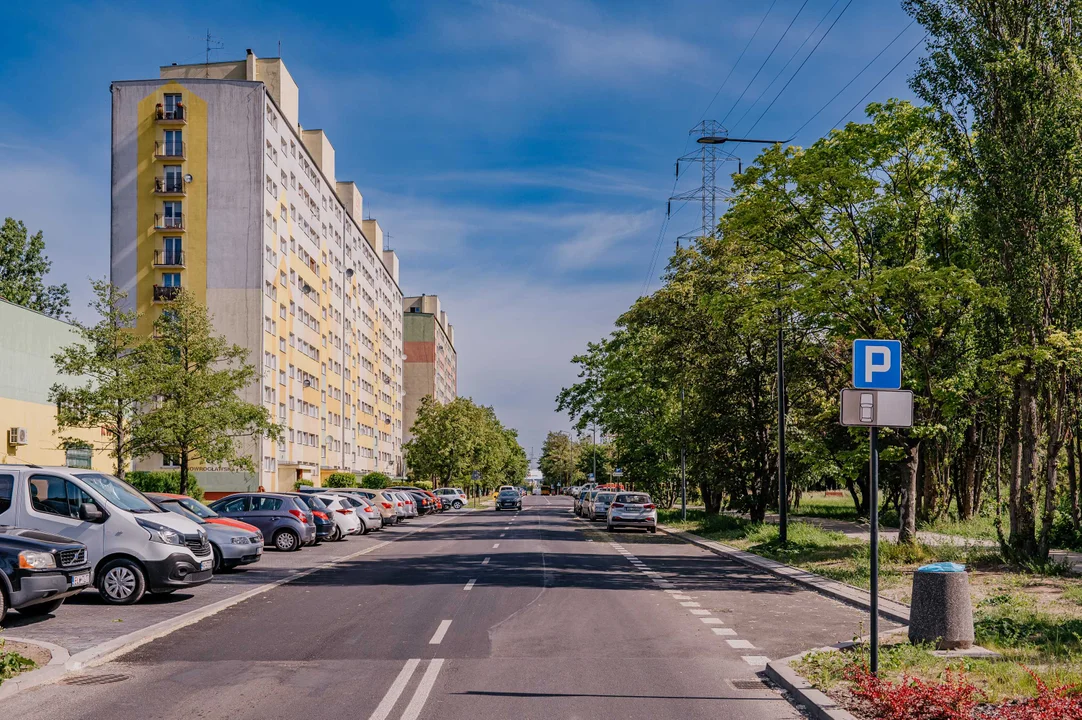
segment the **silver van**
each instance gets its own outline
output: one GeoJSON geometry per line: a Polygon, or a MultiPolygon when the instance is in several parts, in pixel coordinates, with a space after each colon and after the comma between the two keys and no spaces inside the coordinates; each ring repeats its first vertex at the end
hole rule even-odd
{"type": "Polygon", "coordinates": [[[11,525],[39,530],[70,538],[86,545],[96,587],[105,601],[114,604],[129,604],[139,601],[146,592],[165,594],[206,583],[212,579],[213,555],[206,533],[189,519],[162,510],[135,488],[113,476],[91,470],[29,465],[0,465],[0,477],[12,479],[10,504],[0,515],[0,525],[11,525]]]}

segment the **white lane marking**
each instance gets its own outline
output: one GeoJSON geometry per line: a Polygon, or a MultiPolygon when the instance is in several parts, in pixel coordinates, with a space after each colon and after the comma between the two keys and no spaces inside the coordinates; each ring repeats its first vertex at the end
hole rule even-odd
{"type": "Polygon", "coordinates": [[[472,589],[476,582],[476,579],[472,579],[467,582],[463,589],[466,591],[468,591],[472,589]]]}
{"type": "Polygon", "coordinates": [[[493,546],[493,550],[494,549],[498,548],[500,544],[499,543],[495,543],[493,546]]]}
{"type": "Polygon", "coordinates": [[[490,560],[490,557],[485,557],[481,564],[481,565],[485,565],[489,564],[490,560]]]}
{"type": "Polygon", "coordinates": [[[441,621],[435,633],[429,642],[429,644],[437,645],[441,643],[449,628],[452,622],[449,618],[441,621]]]}
{"type": "Polygon", "coordinates": [[[696,608],[700,607],[700,603],[692,601],[679,602],[681,606],[691,608],[696,608]]]}
{"type": "Polygon", "coordinates": [[[646,570],[642,570],[643,574],[647,575],[647,576],[660,578],[662,575],[661,573],[654,571],[646,570]]]}
{"type": "Polygon", "coordinates": [[[710,617],[701,617],[700,621],[708,625],[720,625],[724,624],[722,620],[718,618],[710,617]]]}
{"type": "Polygon", "coordinates": [[[430,663],[423,676],[414,695],[402,716],[402,720],[417,720],[433,687],[444,662],[444,659],[433,659],[430,663]]]}
{"type": "Polygon", "coordinates": [[[669,590],[665,590],[664,592],[670,594],[678,594],[682,592],[683,591],[678,590],[670,589],[669,590]]]}
{"type": "Polygon", "coordinates": [[[692,608],[689,612],[694,615],[699,616],[705,616],[710,614],[710,610],[700,609],[696,609],[692,608]]]}
{"type": "Polygon", "coordinates": [[[737,649],[755,649],[755,647],[750,641],[742,639],[731,639],[726,641],[732,648],[737,649]]]}
{"type": "Polygon", "coordinates": [[[674,583],[660,579],[654,578],[653,581],[661,587],[668,587],[670,588],[675,587],[674,583]]]}
{"type": "Polygon", "coordinates": [[[671,597],[675,600],[692,600],[691,596],[682,594],[673,594],[671,597]]]}
{"type": "Polygon", "coordinates": [[[766,666],[771,660],[765,656],[742,656],[742,659],[750,665],[755,666],[766,666]]]}
{"type": "Polygon", "coordinates": [[[713,633],[720,636],[736,636],[737,634],[735,630],[730,628],[723,628],[712,628],[713,633]]]}
{"type": "Polygon", "coordinates": [[[502,534],[500,534],[499,537],[502,538],[506,536],[506,533],[502,534]]]}
{"type": "Polygon", "coordinates": [[[368,720],[385,720],[388,716],[411,678],[420,661],[419,659],[409,659],[371,716],[368,720]]]}

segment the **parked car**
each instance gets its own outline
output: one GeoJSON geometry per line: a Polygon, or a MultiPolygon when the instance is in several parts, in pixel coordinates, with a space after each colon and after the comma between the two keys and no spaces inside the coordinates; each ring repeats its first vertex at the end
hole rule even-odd
{"type": "Polygon", "coordinates": [[[623,493],[617,493],[608,510],[606,520],[607,529],[611,531],[618,527],[643,527],[652,533],[656,533],[657,515],[656,506],[648,494],[640,493],[627,492],[623,493]]]}
{"type": "Polygon", "coordinates": [[[398,521],[398,514],[396,510],[394,498],[380,490],[362,488],[355,491],[353,491],[367,498],[379,510],[384,525],[395,525],[398,521]]]}
{"type": "Polygon", "coordinates": [[[351,503],[343,497],[330,495],[319,495],[318,498],[326,505],[328,514],[336,525],[336,532],[331,540],[344,540],[348,535],[361,534],[364,526],[351,503]]]}
{"type": "Polygon", "coordinates": [[[340,497],[354,508],[357,517],[360,522],[360,534],[364,534],[381,529],[384,525],[380,511],[374,506],[368,497],[356,492],[351,492],[347,489],[337,489],[329,492],[340,497]]]}
{"type": "Polygon", "coordinates": [[[191,520],[202,527],[206,533],[211,544],[214,563],[213,568],[215,572],[234,569],[240,566],[257,562],[262,558],[264,540],[261,532],[253,526],[252,530],[248,530],[232,527],[218,523],[213,524],[188,510],[174,499],[156,497],[152,494],[147,494],[161,508],[191,520]]]}
{"type": "Polygon", "coordinates": [[[502,490],[497,497],[495,505],[495,509],[498,511],[502,509],[509,509],[522,510],[522,497],[516,488],[511,488],[506,490],[502,490]]]}
{"type": "Polygon", "coordinates": [[[468,498],[465,492],[459,488],[439,488],[433,493],[453,509],[460,509],[468,502],[468,498]]]}
{"type": "Polygon", "coordinates": [[[417,504],[413,496],[406,492],[398,490],[392,491],[395,495],[403,504],[407,518],[416,518],[419,514],[417,504]]]}
{"type": "Polygon", "coordinates": [[[437,512],[443,510],[442,505],[438,497],[430,491],[420,488],[409,486],[396,486],[389,488],[391,491],[406,493],[415,503],[415,507],[419,515],[423,515],[433,512],[437,512]]]}
{"type": "Polygon", "coordinates": [[[596,491],[591,489],[584,488],[575,499],[574,504],[574,513],[581,517],[587,517],[587,505],[596,491]]]}
{"type": "Polygon", "coordinates": [[[579,498],[578,497],[582,488],[581,486],[572,486],[570,489],[570,495],[575,498],[579,498]]]}
{"type": "MultiPolygon", "coordinates": [[[[51,614],[61,606],[66,598],[78,593],[90,585],[92,574],[86,546],[62,536],[30,529],[0,526],[0,624],[4,620],[8,611],[14,609],[27,616],[51,614]]],[[[0,508],[4,507],[5,484],[9,498],[13,482],[10,476],[0,475],[0,508]]]]}
{"type": "Polygon", "coordinates": [[[243,521],[259,528],[268,544],[281,551],[295,551],[314,540],[316,535],[316,528],[311,511],[302,503],[287,495],[271,493],[240,493],[225,497],[210,503],[210,508],[223,517],[243,521]]]}
{"type": "Polygon", "coordinates": [[[249,523],[220,515],[208,506],[186,495],[167,493],[143,493],[159,504],[163,501],[175,501],[185,509],[211,524],[217,524],[246,531],[262,533],[259,528],[249,523]]]}
{"type": "Polygon", "coordinates": [[[162,510],[138,490],[118,478],[91,470],[23,465],[0,465],[4,494],[0,496],[0,524],[32,529],[62,536],[86,546],[94,580],[103,600],[113,604],[129,604],[139,601],[146,592],[165,594],[209,582],[213,575],[212,549],[205,531],[190,520],[162,510]]]}
{"type": "Polygon", "coordinates": [[[309,544],[314,545],[325,540],[332,540],[336,534],[337,527],[327,510],[326,506],[318,496],[308,493],[288,492],[283,494],[298,500],[311,512],[316,529],[316,537],[309,544]]]}
{"type": "Polygon", "coordinates": [[[614,500],[616,493],[611,491],[599,491],[594,493],[589,505],[589,510],[588,515],[591,522],[606,518],[610,503],[614,500]]]}

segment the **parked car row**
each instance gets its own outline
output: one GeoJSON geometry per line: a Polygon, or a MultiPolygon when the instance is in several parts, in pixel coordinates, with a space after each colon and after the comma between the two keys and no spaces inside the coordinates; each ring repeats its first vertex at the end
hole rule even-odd
{"type": "Polygon", "coordinates": [[[12,608],[25,615],[48,614],[59,608],[66,598],[93,585],[106,603],[131,605],[147,594],[166,594],[210,582],[214,574],[259,562],[266,546],[288,553],[324,541],[341,541],[352,535],[364,535],[418,516],[463,506],[466,495],[459,490],[437,494],[408,486],[380,490],[308,488],[303,492],[239,492],[205,504],[181,494],[144,493],[112,475],[84,469],[9,464],[0,466],[0,622],[12,608]]]}
{"type": "Polygon", "coordinates": [[[576,515],[594,521],[605,520],[608,531],[620,527],[641,527],[652,533],[656,533],[657,517],[656,505],[646,493],[622,491],[595,487],[581,492],[575,497],[574,510],[576,515]]]}

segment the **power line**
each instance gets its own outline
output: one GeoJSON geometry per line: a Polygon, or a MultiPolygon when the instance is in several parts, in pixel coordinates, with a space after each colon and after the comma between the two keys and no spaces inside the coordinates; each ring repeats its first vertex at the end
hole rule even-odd
{"type": "Polygon", "coordinates": [[[733,123],[734,128],[740,125],[743,120],[768,91],[773,86],[796,57],[831,13],[841,0],[834,0],[834,2],[817,24],[808,34],[787,61],[744,112],[738,120],[733,123]]]}
{"type": "Polygon", "coordinates": [[[721,122],[723,126],[728,117],[737,106],[760,73],[786,36],[810,0],[805,0],[791,21],[770,52],[766,57],[755,74],[748,83],[743,91],[721,122]]]}
{"type": "Polygon", "coordinates": [[[854,0],[849,0],[827,30],[819,39],[808,55],[767,107],[760,115],[752,126],[748,133],[755,128],[784,92],[790,84],[797,76],[807,62],[815,53],[819,46],[830,33],[854,0]]]}
{"type": "Polygon", "coordinates": [[[892,46],[903,36],[917,20],[913,20],[904,28],[886,45],[857,73],[833,96],[792,134],[793,138],[797,135],[829,106],[862,75],[892,46]]]}
{"type": "MultiPolygon", "coordinates": [[[[708,112],[713,103],[718,97],[754,40],[778,0],[773,0],[767,11],[763,16],[750,39],[741,52],[736,61],[731,67],[723,82],[707,106],[699,120],[700,123],[705,119],[708,112]]],[[[687,140],[684,147],[686,152],[687,140]]]]}
{"type": "Polygon", "coordinates": [[[839,120],[833,127],[838,128],[860,104],[883,82],[930,36],[926,32],[913,46],[907,53],[898,60],[886,74],[861,97],[839,120]]]}

